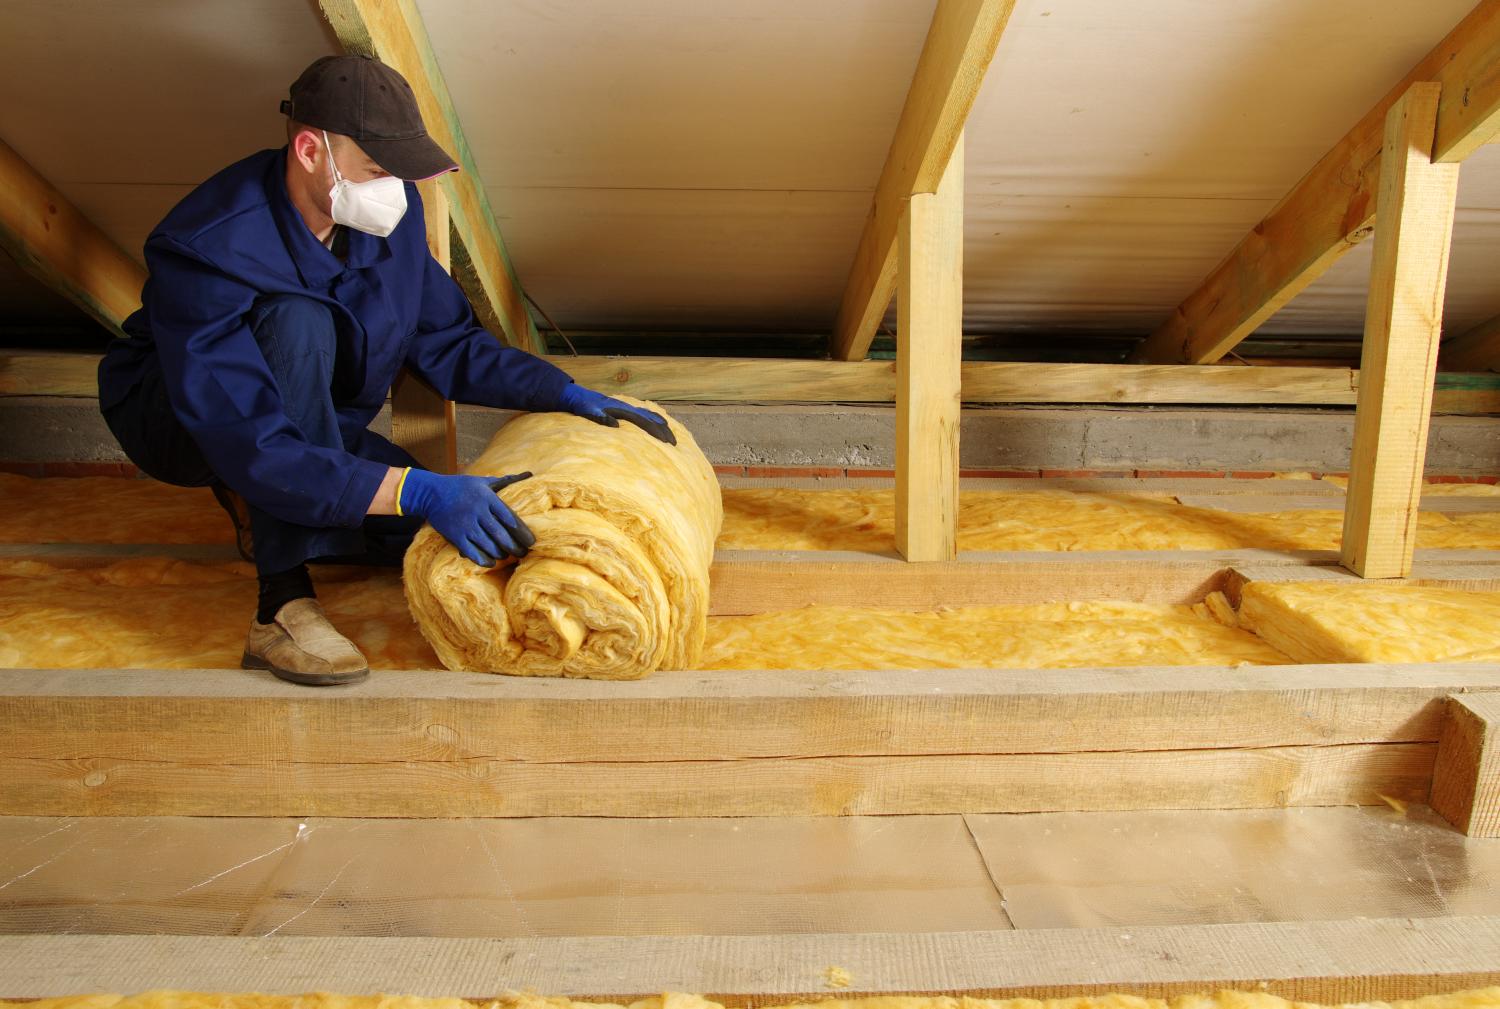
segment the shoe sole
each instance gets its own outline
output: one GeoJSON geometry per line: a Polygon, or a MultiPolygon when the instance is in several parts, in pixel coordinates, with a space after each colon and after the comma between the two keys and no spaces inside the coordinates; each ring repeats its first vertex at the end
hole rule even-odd
{"type": "Polygon", "coordinates": [[[278,667],[261,657],[246,651],[242,656],[242,669],[269,671],[279,679],[301,685],[310,686],[327,686],[346,685],[366,679],[369,674],[369,668],[343,673],[330,673],[326,674],[302,673],[278,667]]]}

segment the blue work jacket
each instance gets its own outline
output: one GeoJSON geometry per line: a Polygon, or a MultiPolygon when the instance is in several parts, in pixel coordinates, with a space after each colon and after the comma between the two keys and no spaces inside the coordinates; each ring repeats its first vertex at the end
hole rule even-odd
{"type": "Polygon", "coordinates": [[[140,308],[122,324],[128,338],[113,342],[99,368],[100,406],[104,410],[126,398],[149,369],[160,368],[173,409],[219,477],[252,504],[286,521],[314,527],[358,526],[388,469],[389,444],[367,430],[404,364],[450,400],[504,408],[554,411],[570,378],[548,361],[503,345],[477,323],[459,286],[429,254],[420,197],[414,185],[406,184],[408,209],[393,234],[383,239],[350,229],[344,263],[314,237],[287,195],[284,148],[259,152],[221,171],[187,195],[149,236],[144,249],[148,273],[140,308]],[[286,415],[277,386],[247,320],[258,297],[299,293],[330,307],[335,321],[337,351],[332,392],[344,445],[343,450],[312,445],[286,415]]]}

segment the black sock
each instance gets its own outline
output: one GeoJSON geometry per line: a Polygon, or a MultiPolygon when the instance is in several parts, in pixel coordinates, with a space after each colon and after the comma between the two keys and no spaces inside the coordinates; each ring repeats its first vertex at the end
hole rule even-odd
{"type": "Polygon", "coordinates": [[[293,568],[273,574],[259,576],[259,598],[256,621],[264,624],[271,623],[279,610],[288,602],[301,598],[317,598],[306,564],[300,564],[293,568]]]}

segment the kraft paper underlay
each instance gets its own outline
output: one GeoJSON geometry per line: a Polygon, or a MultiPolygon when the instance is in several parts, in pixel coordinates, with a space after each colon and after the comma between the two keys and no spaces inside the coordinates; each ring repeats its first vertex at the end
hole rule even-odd
{"type": "MultiPolygon", "coordinates": [[[[723,518],[719,486],[710,464],[686,429],[671,420],[677,445],[664,444],[630,423],[608,428],[564,413],[519,415],[504,426],[466,472],[494,477],[530,471],[532,477],[505,489],[501,496],[532,530],[537,540],[523,559],[486,570],[465,559],[430,526],[424,527],[405,556],[404,581],[412,614],[444,665],[453,670],[630,680],[657,670],[695,667],[702,650],[709,606],[709,569],[723,518]]],[[[663,412],[655,404],[630,401],[663,412]]]]}
{"type": "MultiPolygon", "coordinates": [[[[724,1009],[721,1004],[697,995],[672,993],[636,1001],[625,1006],[615,1003],[587,1002],[527,993],[509,993],[483,1003],[456,998],[375,995],[345,996],[322,993],[293,996],[183,992],[162,990],[125,997],[106,994],[45,999],[23,1003],[0,1002],[0,1006],[34,1009],[477,1009],[724,1009]]],[[[1214,994],[1189,994],[1165,999],[1116,994],[1046,999],[985,999],[962,996],[885,996],[792,1003],[776,1009],[1057,1009],[1323,1009],[1316,1003],[1292,1001],[1265,992],[1221,991],[1214,994]]],[[[1393,1002],[1370,1001],[1345,1005],[1350,1009],[1486,1009],[1500,1005],[1500,986],[1393,1002]]]]}

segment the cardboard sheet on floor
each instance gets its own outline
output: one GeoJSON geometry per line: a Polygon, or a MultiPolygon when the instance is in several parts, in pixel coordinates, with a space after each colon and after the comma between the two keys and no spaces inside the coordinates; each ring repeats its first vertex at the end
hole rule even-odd
{"type": "Polygon", "coordinates": [[[497,937],[604,935],[718,935],[992,930],[1010,927],[1001,900],[960,816],[678,819],[416,819],[143,817],[0,817],[0,933],[497,937]]]}

